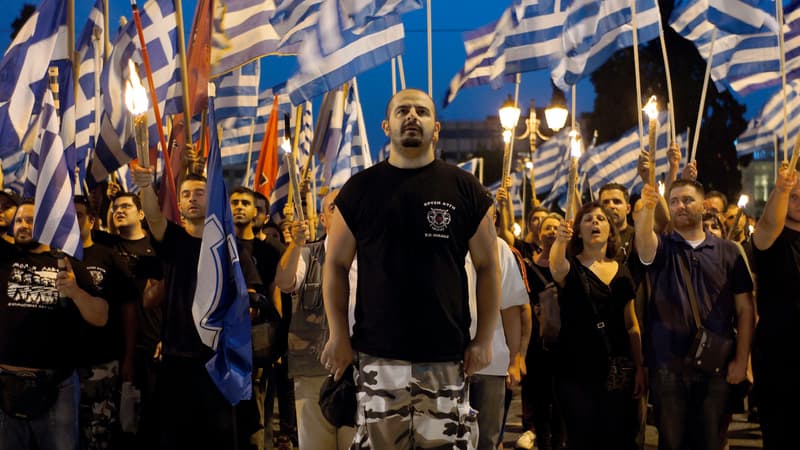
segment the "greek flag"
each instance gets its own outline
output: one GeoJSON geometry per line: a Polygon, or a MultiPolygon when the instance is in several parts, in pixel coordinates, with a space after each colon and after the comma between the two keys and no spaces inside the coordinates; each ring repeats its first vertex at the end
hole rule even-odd
{"type": "MultiPolygon", "coordinates": [[[[780,84],[780,59],[778,37],[775,32],[766,32],[751,34],[737,34],[727,32],[716,27],[708,18],[708,0],[695,2],[687,0],[677,0],[670,19],[670,26],[683,37],[693,42],[703,59],[708,59],[711,41],[715,32],[711,77],[716,83],[718,90],[729,88],[742,96],[757,90],[780,84]]],[[[793,80],[800,72],[800,9],[792,8],[786,10],[785,23],[784,45],[787,78],[793,80]]]]}
{"type": "MultiPolygon", "coordinates": [[[[634,127],[625,133],[616,141],[603,144],[592,148],[582,155],[579,164],[581,169],[587,173],[588,182],[593,193],[597,196],[601,187],[608,183],[614,182],[624,185],[631,193],[640,191],[642,183],[637,171],[638,159],[641,149],[647,147],[639,143],[638,129],[634,127]]],[[[658,119],[659,126],[656,138],[656,174],[660,176],[668,171],[667,151],[669,143],[669,130],[667,112],[661,112],[658,119]]],[[[685,134],[678,137],[678,145],[682,147],[685,140],[685,134]]]]}
{"type": "Polygon", "coordinates": [[[476,157],[463,162],[458,163],[457,166],[463,170],[468,172],[477,177],[478,173],[479,165],[482,161],[481,158],[476,157]]]}
{"type": "Polygon", "coordinates": [[[222,394],[232,405],[251,397],[252,347],[249,312],[249,297],[239,258],[230,206],[222,172],[221,156],[214,117],[213,96],[209,95],[208,117],[210,136],[210,145],[208,157],[208,202],[197,273],[197,280],[192,307],[192,315],[199,335],[203,343],[216,352],[206,364],[210,376],[222,394]]]}
{"type": "Polygon", "coordinates": [[[368,151],[364,151],[366,136],[362,136],[359,124],[361,112],[360,106],[356,99],[356,90],[352,85],[348,92],[342,125],[342,136],[329,184],[330,189],[337,189],[343,186],[351,176],[371,166],[371,158],[368,151]]]}
{"type": "Polygon", "coordinates": [[[388,139],[387,140],[384,144],[380,149],[377,158],[377,162],[380,162],[385,160],[389,158],[390,151],[391,147],[391,143],[388,139]]]}
{"type": "Polygon", "coordinates": [[[342,127],[344,116],[344,94],[342,89],[337,89],[326,94],[321,107],[318,119],[320,125],[319,134],[314,142],[315,150],[315,154],[319,156],[321,167],[319,167],[319,175],[322,185],[328,185],[332,177],[338,154],[343,132],[342,127]]]}
{"type": "Polygon", "coordinates": [[[73,186],[71,176],[75,166],[69,167],[65,154],[63,143],[59,134],[59,123],[53,98],[49,90],[43,93],[43,102],[39,116],[41,128],[31,153],[25,187],[26,195],[33,195],[35,199],[33,238],[40,243],[59,249],[78,259],[82,259],[82,243],[73,200],[73,186]]]}
{"type": "Polygon", "coordinates": [[[785,92],[778,91],[765,103],[758,115],[750,121],[746,130],[740,135],[736,141],[737,154],[739,157],[750,154],[756,151],[774,148],[773,136],[778,135],[782,141],[783,131],[783,94],[787,98],[787,133],[788,145],[793,145],[800,129],[800,80],[793,80],[787,84],[785,92]]]}
{"type": "Polygon", "coordinates": [[[214,39],[211,48],[211,78],[219,76],[266,55],[273,53],[277,50],[280,39],[270,22],[275,12],[275,4],[273,0],[216,0],[214,8],[214,27],[224,34],[224,39],[214,39]]]}
{"type": "MultiPolygon", "coordinates": [[[[464,45],[466,53],[466,60],[464,66],[460,72],[454,76],[445,95],[443,107],[447,107],[455,98],[459,90],[463,87],[472,87],[489,83],[495,73],[504,71],[504,67],[496,68],[498,61],[502,63],[506,59],[499,59],[502,48],[497,42],[502,41],[503,23],[509,19],[510,13],[508,9],[501,19],[478,29],[464,33],[464,45]]],[[[505,81],[513,81],[507,74],[505,81]]]]}
{"type": "MultiPolygon", "coordinates": [[[[101,128],[88,179],[91,184],[103,180],[109,173],[135,157],[135,144],[133,139],[130,113],[121,100],[124,96],[125,84],[129,76],[128,61],[132,59],[140,66],[143,83],[145,79],[140,50],[139,40],[135,24],[132,20],[124,25],[114,42],[111,54],[103,70],[101,81],[104,111],[101,120],[101,128]]],[[[177,55],[175,11],[172,0],[149,0],[141,10],[141,20],[158,100],[163,119],[168,115],[182,112],[180,74],[177,55]]],[[[160,140],[152,109],[148,112],[149,134],[149,147],[155,147],[160,140]]]]}
{"type": "Polygon", "coordinates": [[[557,134],[553,136],[536,150],[533,157],[535,186],[536,188],[537,196],[543,196],[548,194],[554,187],[563,174],[568,163],[569,151],[569,144],[568,129],[564,128],[557,134]]]}
{"type": "MultiPolygon", "coordinates": [[[[612,56],[616,51],[633,45],[631,0],[575,0],[569,7],[563,31],[563,51],[565,56],[558,61],[551,74],[554,83],[563,90],[567,90],[584,76],[594,71],[612,56]]],[[[636,0],[636,20],[638,31],[638,43],[645,43],[659,35],[658,29],[660,18],[656,0],[636,0]]]]}
{"type": "Polygon", "coordinates": [[[279,37],[278,52],[286,54],[296,54],[300,48],[301,43],[305,41],[308,35],[315,34],[319,18],[320,7],[324,0],[275,0],[275,9],[270,22],[279,37]]]}
{"type": "Polygon", "coordinates": [[[103,10],[104,0],[97,0],[77,42],[77,48],[79,67],[78,88],[76,92],[75,113],[76,117],[75,144],[79,174],[79,185],[85,179],[90,153],[95,146],[96,120],[101,111],[99,95],[99,76],[102,71],[103,57],[103,51],[102,47],[104,30],[103,10]]]}
{"type": "MultiPolygon", "coordinates": [[[[514,217],[521,217],[523,214],[523,210],[521,198],[522,186],[522,174],[518,172],[512,172],[510,175],[512,181],[508,194],[512,202],[512,210],[514,217]]],[[[501,180],[499,180],[487,187],[487,188],[492,195],[496,197],[497,192],[501,185],[501,180]]]]}
{"type": "Polygon", "coordinates": [[[232,118],[250,118],[256,116],[258,105],[258,92],[260,72],[259,61],[252,61],[214,80],[217,96],[215,100],[215,115],[220,122],[232,118]]]}
{"type": "Polygon", "coordinates": [[[19,151],[29,127],[35,123],[34,110],[42,104],[42,98],[47,86],[47,78],[48,68],[52,60],[59,59],[55,54],[59,51],[58,46],[66,47],[66,2],[59,0],[43,0],[37,9],[20,30],[0,61],[0,158],[7,158],[19,151]]]}
{"type": "Polygon", "coordinates": [[[334,89],[359,74],[386,62],[404,51],[404,29],[399,15],[391,14],[373,20],[363,27],[355,30],[343,30],[342,35],[342,45],[324,56],[318,37],[305,39],[298,55],[299,71],[287,81],[287,89],[294,105],[334,89]]]}
{"type": "Polygon", "coordinates": [[[776,7],[775,0],[708,0],[708,20],[720,29],[734,34],[751,34],[763,32],[777,33],[778,29],[778,23],[776,17],[776,7]]]}
{"type": "Polygon", "coordinates": [[[354,1],[324,0],[321,5],[319,16],[319,41],[322,54],[326,55],[341,47],[344,40],[342,32],[348,30],[357,30],[365,26],[371,21],[391,14],[398,15],[421,8],[422,6],[421,0],[358,0],[354,1]]]}

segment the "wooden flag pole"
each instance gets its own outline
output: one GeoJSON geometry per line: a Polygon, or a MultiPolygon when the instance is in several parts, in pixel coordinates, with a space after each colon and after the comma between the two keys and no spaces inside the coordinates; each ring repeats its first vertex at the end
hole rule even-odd
{"type": "Polygon", "coordinates": [[[182,0],[173,0],[175,9],[177,32],[177,43],[179,54],[179,59],[181,75],[182,95],[182,103],[184,114],[184,137],[186,145],[191,149],[192,143],[192,139],[190,123],[192,115],[191,104],[189,97],[189,78],[186,51],[184,29],[184,23],[182,7],[182,0]]]}
{"type": "Polygon", "coordinates": [[[404,67],[402,54],[397,56],[398,65],[399,69],[400,83],[400,89],[405,91],[406,87],[406,83],[404,67]]]}
{"type": "Polygon", "coordinates": [[[111,50],[109,35],[109,0],[103,0],[103,30],[104,28],[103,37],[103,55],[104,61],[107,60],[110,54],[111,50]]]}
{"type": "MultiPolygon", "coordinates": [[[[659,18],[658,25],[660,43],[664,65],[667,85],[668,103],[668,111],[670,124],[670,137],[671,143],[675,143],[676,139],[674,109],[674,100],[671,82],[671,75],[668,56],[665,41],[663,25],[659,18]]],[[[656,2],[656,8],[658,8],[658,3],[656,2]]]]}
{"type": "MultiPolygon", "coordinates": [[[[784,43],[783,20],[783,12],[782,1],[776,1],[776,13],[778,24],[778,32],[779,54],[780,67],[782,86],[781,90],[782,96],[783,130],[784,162],[788,161],[788,128],[786,88],[786,77],[785,62],[784,43]]],[[[795,154],[797,149],[795,145],[795,154]]]]}
{"type": "Polygon", "coordinates": [[[707,63],[699,107],[695,131],[692,148],[688,162],[690,163],[695,161],[697,146],[698,146],[700,130],[704,111],[704,106],[706,98],[713,60],[713,50],[717,32],[716,27],[712,32],[712,34],[707,63]]]}
{"type": "Polygon", "coordinates": [[[392,95],[396,94],[397,92],[397,61],[396,57],[391,59],[391,71],[392,73],[391,77],[392,85],[392,95]]]}
{"type": "Polygon", "coordinates": [[[136,0],[131,0],[131,8],[141,47],[142,56],[149,88],[152,106],[154,114],[161,147],[166,153],[167,149],[166,141],[162,124],[162,120],[154,83],[147,49],[140,17],[136,0]]]}
{"type": "Polygon", "coordinates": [[[74,0],[68,0],[67,5],[67,25],[68,29],[67,36],[67,54],[72,66],[73,96],[73,101],[77,99],[77,95],[79,87],[80,66],[75,49],[75,5],[74,0]]]}
{"type": "Polygon", "coordinates": [[[241,185],[246,186],[247,182],[250,178],[252,161],[252,154],[254,137],[255,125],[255,116],[251,120],[249,136],[248,148],[247,159],[247,163],[244,181],[241,185]]]}

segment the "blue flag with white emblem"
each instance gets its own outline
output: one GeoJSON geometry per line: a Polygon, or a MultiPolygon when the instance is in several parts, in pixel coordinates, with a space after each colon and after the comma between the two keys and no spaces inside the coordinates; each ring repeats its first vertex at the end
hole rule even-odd
{"type": "Polygon", "coordinates": [[[225,398],[234,405],[240,401],[251,397],[252,350],[251,329],[249,314],[249,297],[238,254],[232,216],[222,172],[221,154],[214,115],[213,96],[209,95],[208,115],[210,140],[207,171],[208,203],[199,262],[197,281],[192,309],[192,314],[198,332],[203,343],[215,351],[214,356],[205,364],[210,376],[225,398]]]}

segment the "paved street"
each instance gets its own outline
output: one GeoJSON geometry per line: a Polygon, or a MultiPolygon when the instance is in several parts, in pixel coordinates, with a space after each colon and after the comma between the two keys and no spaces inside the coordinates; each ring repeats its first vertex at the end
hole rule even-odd
{"type": "MultiPolygon", "coordinates": [[[[762,447],[760,428],[758,424],[748,423],[746,414],[734,415],[733,421],[729,428],[729,450],[740,450],[761,449],[762,447]]],[[[506,431],[504,438],[504,450],[513,450],[517,439],[522,431],[521,416],[521,405],[519,389],[515,389],[513,399],[507,420],[506,431]]],[[[657,450],[657,432],[656,428],[652,426],[648,426],[646,432],[646,450],[657,450]]]]}

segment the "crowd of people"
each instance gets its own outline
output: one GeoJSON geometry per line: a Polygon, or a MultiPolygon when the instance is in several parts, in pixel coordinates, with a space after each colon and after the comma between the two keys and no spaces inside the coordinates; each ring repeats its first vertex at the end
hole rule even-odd
{"type": "Polygon", "coordinates": [[[303,450],[454,448],[490,450],[501,448],[513,387],[521,385],[523,433],[516,444],[519,449],[642,449],[648,401],[653,407],[660,449],[722,450],[727,447],[727,427],[746,395],[760,419],[765,449],[792,449],[792,427],[800,421],[800,390],[793,378],[800,356],[792,350],[800,332],[800,298],[790,284],[800,276],[800,189],[795,171],[783,166],[760,218],[753,222],[718,192],[706,192],[693,162],[679,174],[680,152],[672,147],[664,195],[648,182],[649,160],[641,156],[642,198],[632,204],[627,187],[614,183],[601,187],[597,200],[576,205],[573,219],[540,207],[529,212],[522,239],[511,234],[508,194],[501,188],[495,200],[472,175],[433,157],[440,127],[433,102],[426,93],[410,88],[390,98],[382,128],[392,144],[388,159],[353,176],[342,188],[325,194],[320,215],[323,237],[311,243],[309,221],[268,222],[268,199],[244,186],[231,190],[230,204],[242,270],[248,287],[253,345],[252,397],[232,406],[214,385],[205,365],[214,352],[200,340],[192,312],[206,211],[207,181],[197,174],[184,177],[177,192],[182,224],[168,221],[160,208],[152,169],[132,167],[139,194],[107,190],[107,213],[88,197],[74,197],[83,250],[81,262],[33,240],[35,203],[4,189],[0,196],[0,449],[261,449],[298,447],[303,450]],[[320,388],[346,378],[357,386],[354,426],[333,426],[320,408],[320,388]],[[279,432],[273,436],[273,405],[278,398],[279,432]]]}

